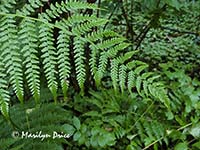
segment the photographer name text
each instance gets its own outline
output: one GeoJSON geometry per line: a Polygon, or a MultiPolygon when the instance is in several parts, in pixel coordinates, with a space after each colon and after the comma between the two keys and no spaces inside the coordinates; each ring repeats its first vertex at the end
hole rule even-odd
{"type": "Polygon", "coordinates": [[[69,138],[72,136],[69,134],[65,134],[67,133],[53,131],[52,134],[44,133],[42,131],[38,131],[33,133],[32,132],[24,131],[19,132],[17,131],[13,131],[12,136],[14,138],[18,138],[27,139],[31,138],[32,139],[40,139],[42,141],[45,139],[50,138],[54,139],[59,138],[59,139],[62,138],[69,138]]]}

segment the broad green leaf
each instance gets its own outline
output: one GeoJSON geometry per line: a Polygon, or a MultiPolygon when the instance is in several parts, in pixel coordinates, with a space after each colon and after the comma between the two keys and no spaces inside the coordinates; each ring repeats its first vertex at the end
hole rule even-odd
{"type": "Polygon", "coordinates": [[[178,0],[165,0],[166,3],[172,7],[177,8],[175,9],[180,10],[180,4],[178,0]]]}
{"type": "Polygon", "coordinates": [[[96,126],[97,127],[93,127],[91,131],[92,136],[93,135],[97,135],[100,131],[101,133],[101,129],[100,128],[96,126]]]}
{"type": "Polygon", "coordinates": [[[190,132],[190,134],[196,138],[200,138],[200,123],[191,128],[189,132],[190,132]]]}
{"type": "Polygon", "coordinates": [[[83,116],[89,116],[96,117],[100,117],[102,115],[98,113],[100,112],[94,111],[90,111],[85,113],[84,112],[83,116]]]}
{"type": "Polygon", "coordinates": [[[174,150],[188,150],[188,144],[185,142],[181,142],[183,143],[179,143],[175,146],[174,150]]]}
{"type": "Polygon", "coordinates": [[[90,139],[90,142],[93,147],[98,147],[99,146],[98,143],[98,135],[92,135],[90,139]]]}
{"type": "Polygon", "coordinates": [[[105,132],[104,131],[101,135],[100,137],[99,135],[98,141],[99,145],[103,147],[104,146],[106,145],[111,146],[115,144],[115,139],[116,139],[114,134],[105,132]]]}
{"type": "Polygon", "coordinates": [[[80,131],[78,131],[74,134],[73,139],[74,141],[78,141],[81,136],[81,135],[80,131]]]}
{"type": "Polygon", "coordinates": [[[200,146],[200,141],[197,142],[192,145],[192,146],[196,148],[199,148],[200,146]]]}
{"type": "Polygon", "coordinates": [[[74,117],[73,120],[73,125],[77,128],[75,129],[79,130],[81,126],[80,120],[76,117],[74,117]]]}
{"type": "Polygon", "coordinates": [[[68,134],[73,135],[76,129],[71,125],[69,124],[65,124],[62,126],[64,131],[68,134]]]}
{"type": "Polygon", "coordinates": [[[105,146],[107,141],[106,140],[104,136],[103,135],[99,135],[101,136],[98,136],[98,145],[99,143],[100,147],[104,147],[105,146]]]}

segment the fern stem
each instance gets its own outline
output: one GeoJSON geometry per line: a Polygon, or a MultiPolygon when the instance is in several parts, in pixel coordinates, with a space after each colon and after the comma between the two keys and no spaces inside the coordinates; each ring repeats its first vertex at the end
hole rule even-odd
{"type": "Polygon", "coordinates": [[[134,124],[127,132],[128,133],[132,131],[132,130],[138,122],[138,120],[139,122],[142,117],[143,119],[143,117],[148,111],[152,106],[154,103],[153,101],[149,106],[143,113],[140,117],[141,118],[138,118],[134,124]]]}
{"type": "Polygon", "coordinates": [[[69,34],[69,35],[73,35],[73,33],[65,29],[65,27],[60,26],[60,25],[47,22],[45,21],[47,20],[38,19],[40,18],[35,18],[31,17],[18,14],[9,14],[0,12],[0,15],[5,16],[12,17],[16,17],[23,18],[36,21],[39,22],[41,22],[51,27],[53,27],[63,30],[69,34]]]}
{"type": "MultiPolygon", "coordinates": [[[[152,146],[163,139],[164,139],[165,136],[161,137],[160,139],[158,139],[147,146],[142,149],[143,150],[145,150],[152,146]]],[[[183,126],[182,126],[175,131],[178,131],[182,130],[192,125],[192,123],[189,123],[187,124],[183,126]]],[[[171,133],[167,134],[168,137],[172,132],[169,132],[171,133]]]]}
{"type": "MultiPolygon", "coordinates": [[[[16,17],[23,18],[27,19],[32,20],[43,23],[49,26],[49,27],[53,27],[59,29],[61,29],[62,30],[70,36],[74,36],[74,32],[73,34],[70,30],[67,30],[65,26],[59,25],[57,22],[56,24],[50,23],[45,20],[44,20],[37,18],[26,16],[18,14],[14,14],[4,13],[0,12],[0,16],[16,17]]],[[[94,43],[89,39],[85,38],[85,40],[91,44],[95,45],[95,43],[94,43]]]]}

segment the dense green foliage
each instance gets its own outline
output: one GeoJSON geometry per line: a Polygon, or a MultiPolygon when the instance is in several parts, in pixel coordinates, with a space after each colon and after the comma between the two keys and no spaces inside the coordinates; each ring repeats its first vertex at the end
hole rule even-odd
{"type": "Polygon", "coordinates": [[[1,112],[0,119],[0,149],[6,150],[47,149],[53,150],[74,149],[100,149],[111,150],[118,149],[122,150],[169,149],[181,150],[194,149],[200,149],[200,80],[199,76],[200,40],[200,1],[196,0],[191,1],[185,0],[62,0],[53,1],[48,0],[0,0],[0,108],[1,112]],[[45,138],[30,136],[26,138],[25,134],[46,134],[45,138]],[[52,137],[54,133],[62,135],[66,134],[66,137],[52,137]]]}

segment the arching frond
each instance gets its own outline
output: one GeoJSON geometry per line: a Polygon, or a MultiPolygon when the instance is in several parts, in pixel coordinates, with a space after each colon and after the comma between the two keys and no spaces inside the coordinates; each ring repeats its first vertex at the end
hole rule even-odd
{"type": "Polygon", "coordinates": [[[17,31],[14,18],[12,17],[2,17],[0,21],[0,42],[2,46],[0,48],[1,56],[3,59],[3,63],[5,63],[6,72],[9,76],[10,77],[10,81],[17,96],[19,100],[23,103],[23,96],[24,92],[23,88],[22,69],[20,55],[18,39],[17,35],[17,31]]]}
{"type": "Polygon", "coordinates": [[[75,53],[74,57],[75,61],[76,71],[77,80],[80,87],[82,94],[84,91],[84,85],[86,73],[84,62],[85,61],[84,50],[84,42],[85,44],[84,40],[77,37],[75,37],[74,40],[74,45],[75,43],[74,49],[74,53],[75,53]]]}
{"type": "Polygon", "coordinates": [[[19,39],[21,40],[22,50],[21,50],[24,57],[24,61],[23,64],[25,65],[26,69],[26,71],[25,72],[28,83],[28,85],[34,98],[37,104],[40,99],[40,89],[39,72],[40,68],[39,67],[39,60],[37,56],[38,52],[37,50],[38,48],[37,42],[38,42],[37,32],[36,28],[35,21],[24,19],[21,23],[21,29],[19,33],[19,39]]]}
{"type": "Polygon", "coordinates": [[[10,97],[9,93],[7,89],[7,81],[5,77],[6,77],[4,66],[4,64],[2,62],[2,58],[0,55],[0,109],[1,113],[5,116],[6,119],[9,119],[9,109],[8,104],[9,106],[10,97]]]}
{"type": "Polygon", "coordinates": [[[69,57],[70,51],[69,45],[70,43],[70,36],[65,33],[66,32],[60,31],[59,30],[58,42],[57,40],[58,47],[57,45],[58,51],[58,63],[59,75],[62,88],[64,96],[65,99],[66,97],[66,95],[69,84],[69,80],[71,69],[70,65],[70,61],[69,57]]]}
{"type": "Polygon", "coordinates": [[[40,40],[41,44],[40,47],[43,49],[41,50],[43,54],[42,56],[43,60],[44,70],[47,80],[48,84],[48,86],[53,95],[55,102],[57,98],[57,88],[58,88],[56,76],[57,72],[55,68],[57,63],[55,62],[57,61],[56,54],[57,56],[56,50],[54,46],[53,32],[52,28],[45,24],[42,24],[38,27],[40,28],[39,33],[40,40]]]}

